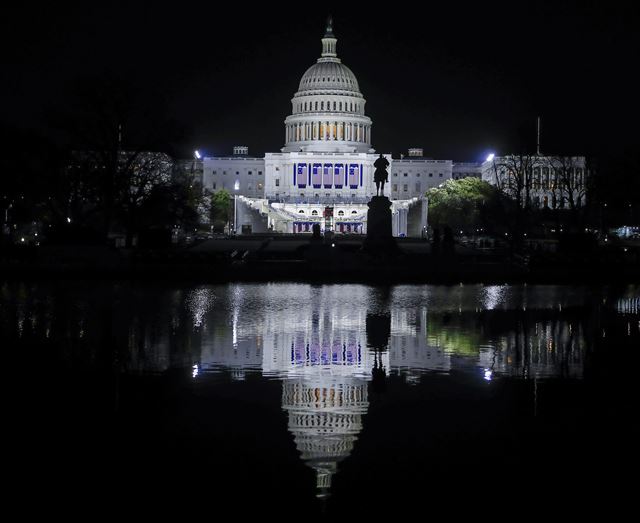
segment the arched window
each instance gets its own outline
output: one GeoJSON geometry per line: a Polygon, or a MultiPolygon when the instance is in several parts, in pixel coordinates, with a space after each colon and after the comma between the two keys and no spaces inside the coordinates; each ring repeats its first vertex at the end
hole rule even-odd
{"type": "Polygon", "coordinates": [[[323,110],[324,110],[324,101],[322,101],[321,104],[320,109],[323,110]]]}
{"type": "Polygon", "coordinates": [[[338,216],[344,216],[344,212],[343,210],[339,210],[338,212],[338,216]]]}
{"type": "Polygon", "coordinates": [[[313,215],[311,216],[316,216],[318,215],[318,211],[317,210],[313,210],[311,214],[313,215]]]}
{"type": "Polygon", "coordinates": [[[357,213],[357,211],[356,210],[352,210],[351,213],[352,215],[356,215],[357,213]]]}
{"type": "Polygon", "coordinates": [[[297,212],[300,214],[305,214],[305,211],[302,209],[301,209],[297,212]]]}

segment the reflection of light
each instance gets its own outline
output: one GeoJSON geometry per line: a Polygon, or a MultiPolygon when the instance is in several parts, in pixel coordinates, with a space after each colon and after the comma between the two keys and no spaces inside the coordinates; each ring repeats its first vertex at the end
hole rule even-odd
{"type": "Polygon", "coordinates": [[[187,305],[191,313],[193,320],[193,326],[197,328],[202,326],[205,314],[209,310],[214,300],[214,295],[212,290],[207,288],[199,288],[190,292],[187,298],[187,305]]]}
{"type": "Polygon", "coordinates": [[[199,372],[199,368],[198,364],[194,364],[192,367],[192,377],[195,378],[197,377],[199,372]]]}
{"type": "Polygon", "coordinates": [[[234,310],[232,324],[232,339],[233,349],[237,349],[238,342],[237,335],[237,330],[238,314],[237,310],[234,310]]]}
{"type": "Polygon", "coordinates": [[[495,154],[493,153],[491,153],[487,156],[486,161],[489,162],[493,161],[493,160],[495,156],[495,154]]]}
{"type": "Polygon", "coordinates": [[[483,289],[483,295],[482,303],[483,307],[487,310],[491,310],[495,309],[498,304],[502,301],[505,288],[505,286],[488,286],[483,289]]]}
{"type": "Polygon", "coordinates": [[[489,369],[484,369],[484,379],[488,381],[491,381],[492,379],[492,371],[489,369]]]}

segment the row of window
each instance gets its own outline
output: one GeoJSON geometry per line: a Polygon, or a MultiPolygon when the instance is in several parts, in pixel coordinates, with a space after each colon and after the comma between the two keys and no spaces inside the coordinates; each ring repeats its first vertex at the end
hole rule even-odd
{"type": "MultiPolygon", "coordinates": [[[[435,173],[441,178],[444,176],[444,173],[435,173]]],[[[421,177],[421,173],[419,171],[416,175],[416,177],[421,177]]],[[[428,173],[429,178],[430,177],[433,177],[434,173],[428,173]]],[[[403,175],[404,177],[408,177],[408,173],[404,173],[403,175]]],[[[396,177],[398,176],[398,173],[393,173],[393,176],[396,177]]]]}
{"type": "MultiPolygon", "coordinates": [[[[307,198],[307,197],[311,198],[311,195],[308,195],[303,192],[299,193],[300,198],[307,198]]],[[[332,193],[325,193],[325,197],[328,198],[334,198],[337,196],[330,194],[332,193]]],[[[319,200],[320,198],[320,194],[316,193],[313,196],[314,200],[319,200]]],[[[280,193],[275,193],[275,199],[279,199],[281,195],[280,193]]],[[[336,197],[344,199],[343,200],[347,198],[346,195],[339,195],[336,197]]],[[[356,195],[355,193],[351,193],[350,197],[356,199],[356,195]]],[[[287,198],[289,197],[285,195],[287,198]]]]}
{"type": "MultiPolygon", "coordinates": [[[[565,197],[561,197],[557,198],[556,195],[552,195],[551,204],[551,209],[563,209],[569,205],[569,200],[565,197]]],[[[542,200],[537,196],[533,198],[533,202],[534,206],[540,207],[541,206],[545,208],[549,207],[549,196],[544,196],[542,200]]],[[[579,197],[575,199],[575,203],[576,207],[581,207],[583,202],[582,198],[579,197]]]]}
{"type": "MultiPolygon", "coordinates": [[[[420,183],[416,183],[415,187],[415,191],[417,192],[421,192],[421,185],[420,183]]],[[[392,192],[398,192],[398,184],[393,184],[392,187],[392,192]]],[[[403,192],[408,192],[408,184],[403,184],[403,192]]]]}
{"type": "Polygon", "coordinates": [[[346,111],[359,113],[360,109],[360,105],[358,103],[346,102],[327,101],[325,110],[325,101],[316,102],[301,102],[297,104],[295,112],[322,111],[326,110],[329,111],[346,111]]]}
{"type": "MultiPolygon", "coordinates": [[[[235,191],[241,190],[240,189],[240,184],[239,180],[236,180],[233,187],[235,191]]],[[[260,191],[264,188],[262,183],[258,183],[256,187],[256,190],[260,191]]],[[[253,186],[250,182],[246,187],[247,191],[251,191],[253,190],[253,186]]],[[[218,186],[217,182],[213,182],[212,184],[212,188],[213,190],[217,190],[218,186]]],[[[222,182],[220,186],[221,189],[226,189],[226,183],[222,182]]]]}
{"type": "MultiPolygon", "coordinates": [[[[222,170],[222,175],[226,175],[228,174],[226,170],[222,170]]],[[[217,171],[213,169],[212,174],[213,175],[217,175],[217,171]]],[[[261,171],[257,171],[257,175],[261,175],[264,173],[261,171]]],[[[248,171],[247,173],[248,175],[252,175],[253,173],[253,171],[248,171]]],[[[240,173],[239,171],[235,171],[235,175],[240,175],[240,173]]]]}
{"type": "MultiPolygon", "coordinates": [[[[345,216],[345,212],[342,210],[337,211],[337,216],[341,217],[345,216]]],[[[311,216],[317,216],[319,215],[318,211],[314,209],[310,212],[311,216]]],[[[297,214],[306,214],[305,210],[304,209],[300,209],[297,214]]],[[[352,215],[357,215],[359,211],[353,210],[352,209],[351,214],[352,215]]]]}
{"type": "Polygon", "coordinates": [[[329,77],[322,77],[312,76],[308,78],[302,84],[307,85],[314,83],[325,83],[329,81],[333,83],[338,81],[343,82],[351,86],[355,87],[355,83],[351,81],[351,79],[345,76],[341,76],[339,79],[335,76],[329,77]]]}
{"type": "Polygon", "coordinates": [[[331,141],[334,140],[343,140],[357,142],[370,143],[371,126],[356,123],[342,122],[304,122],[306,123],[296,124],[286,126],[286,142],[296,141],[319,140],[331,141]]]}
{"type": "Polygon", "coordinates": [[[316,189],[323,187],[326,189],[331,187],[338,189],[347,188],[354,189],[363,184],[362,171],[362,165],[356,164],[323,164],[317,163],[311,164],[302,163],[298,164],[294,164],[293,177],[293,185],[298,185],[299,188],[304,188],[308,185],[316,189]]]}
{"type": "MultiPolygon", "coordinates": [[[[532,181],[531,183],[534,189],[555,189],[558,183],[560,184],[578,189],[582,188],[584,184],[584,177],[581,169],[578,169],[573,172],[569,171],[565,173],[561,171],[550,170],[547,168],[539,169],[533,169],[532,181]]],[[[515,176],[514,172],[510,170],[509,171],[510,176],[515,176]]],[[[530,175],[531,177],[531,171],[529,171],[530,175]]]]}
{"type": "MultiPolygon", "coordinates": [[[[539,168],[537,167],[533,169],[533,175],[539,175],[541,171],[543,175],[548,175],[550,171],[549,167],[545,167],[539,168]]],[[[577,168],[573,169],[568,167],[565,172],[576,174],[579,176],[581,176],[583,172],[583,168],[577,168]]],[[[555,169],[550,170],[553,171],[557,173],[561,173],[566,170],[560,168],[555,169]]]]}

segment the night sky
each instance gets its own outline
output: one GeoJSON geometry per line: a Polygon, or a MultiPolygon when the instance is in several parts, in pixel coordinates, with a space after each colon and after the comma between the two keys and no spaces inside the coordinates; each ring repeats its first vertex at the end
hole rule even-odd
{"type": "Polygon", "coordinates": [[[197,147],[209,154],[230,154],[232,145],[248,145],[252,154],[278,151],[284,144],[284,118],[291,112],[291,99],[305,70],[319,58],[325,19],[332,12],[340,59],[354,71],[367,102],[366,113],[373,119],[373,147],[397,155],[410,147],[423,147],[427,156],[458,161],[481,160],[489,150],[504,154],[524,137],[535,149],[535,118],[542,116],[542,152],[586,154],[614,154],[638,145],[639,42],[639,8],[610,2],[452,3],[447,7],[425,1],[419,10],[394,3],[380,8],[358,3],[358,9],[317,2],[310,8],[296,7],[259,10],[244,3],[233,4],[176,2],[167,7],[158,3],[137,4],[110,2],[107,7],[88,1],[74,8],[53,4],[5,9],[2,18],[3,84],[1,88],[4,126],[9,129],[28,129],[53,138],[57,131],[46,114],[73,107],[74,86],[84,78],[111,75],[127,78],[144,92],[159,93],[169,101],[168,111],[181,130],[171,148],[184,156],[197,147]]]}

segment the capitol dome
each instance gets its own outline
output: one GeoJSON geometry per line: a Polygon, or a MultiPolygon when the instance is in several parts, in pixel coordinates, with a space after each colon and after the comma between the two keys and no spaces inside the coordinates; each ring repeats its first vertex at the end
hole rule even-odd
{"type": "Polygon", "coordinates": [[[298,90],[292,99],[292,114],[285,119],[285,145],[282,152],[351,152],[361,153],[375,152],[371,147],[371,119],[364,114],[366,101],[360,91],[357,79],[353,72],[338,58],[336,50],[337,39],[334,34],[332,21],[330,17],[322,41],[322,53],[315,64],[308,68],[301,79],[298,90]]]}
{"type": "Polygon", "coordinates": [[[352,91],[360,93],[357,80],[353,72],[345,65],[338,61],[327,61],[314,64],[307,70],[300,81],[299,92],[313,90],[335,90],[352,91]]]}

